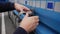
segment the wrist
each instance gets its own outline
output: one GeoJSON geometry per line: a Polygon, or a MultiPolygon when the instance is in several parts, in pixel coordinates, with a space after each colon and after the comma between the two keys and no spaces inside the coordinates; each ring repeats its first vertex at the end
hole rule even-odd
{"type": "Polygon", "coordinates": [[[29,33],[28,29],[25,27],[20,25],[20,27],[24,29],[27,33],[29,33]]]}

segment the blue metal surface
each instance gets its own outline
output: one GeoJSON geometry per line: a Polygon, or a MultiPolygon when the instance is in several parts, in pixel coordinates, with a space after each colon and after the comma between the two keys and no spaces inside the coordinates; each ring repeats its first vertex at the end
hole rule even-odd
{"type": "MultiPolygon", "coordinates": [[[[38,23],[40,23],[36,29],[36,32],[34,33],[41,34],[60,34],[60,13],[58,12],[48,10],[40,8],[34,7],[28,5],[24,5],[27,6],[29,8],[34,8],[35,10],[35,15],[37,15],[41,18],[39,18],[41,22],[38,23]]],[[[16,13],[18,16],[17,10],[16,13]]],[[[15,12],[15,11],[14,10],[14,12],[15,12]]],[[[20,17],[21,17],[21,16],[20,15],[20,17]]]]}

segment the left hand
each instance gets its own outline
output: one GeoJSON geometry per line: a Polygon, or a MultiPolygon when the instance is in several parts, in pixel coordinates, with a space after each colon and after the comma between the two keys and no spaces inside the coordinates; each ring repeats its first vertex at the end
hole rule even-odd
{"type": "Polygon", "coordinates": [[[17,3],[14,4],[16,10],[20,11],[24,10],[25,11],[31,10],[30,9],[24,6],[17,3]]]}

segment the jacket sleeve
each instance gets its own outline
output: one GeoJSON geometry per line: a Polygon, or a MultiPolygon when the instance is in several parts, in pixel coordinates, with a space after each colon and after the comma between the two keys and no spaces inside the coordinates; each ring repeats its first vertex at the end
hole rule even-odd
{"type": "Polygon", "coordinates": [[[19,29],[18,27],[14,33],[15,34],[27,34],[27,33],[23,28],[19,27],[19,29]]]}
{"type": "Polygon", "coordinates": [[[0,0],[0,12],[10,11],[16,9],[14,7],[14,3],[8,2],[1,1],[3,2],[1,2],[0,0]]]}

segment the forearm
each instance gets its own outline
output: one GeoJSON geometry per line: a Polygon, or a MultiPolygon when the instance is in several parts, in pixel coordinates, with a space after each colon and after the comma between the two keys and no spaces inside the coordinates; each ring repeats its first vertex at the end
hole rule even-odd
{"type": "Polygon", "coordinates": [[[14,3],[8,2],[0,2],[0,12],[10,11],[16,9],[14,7],[14,3]]]}

